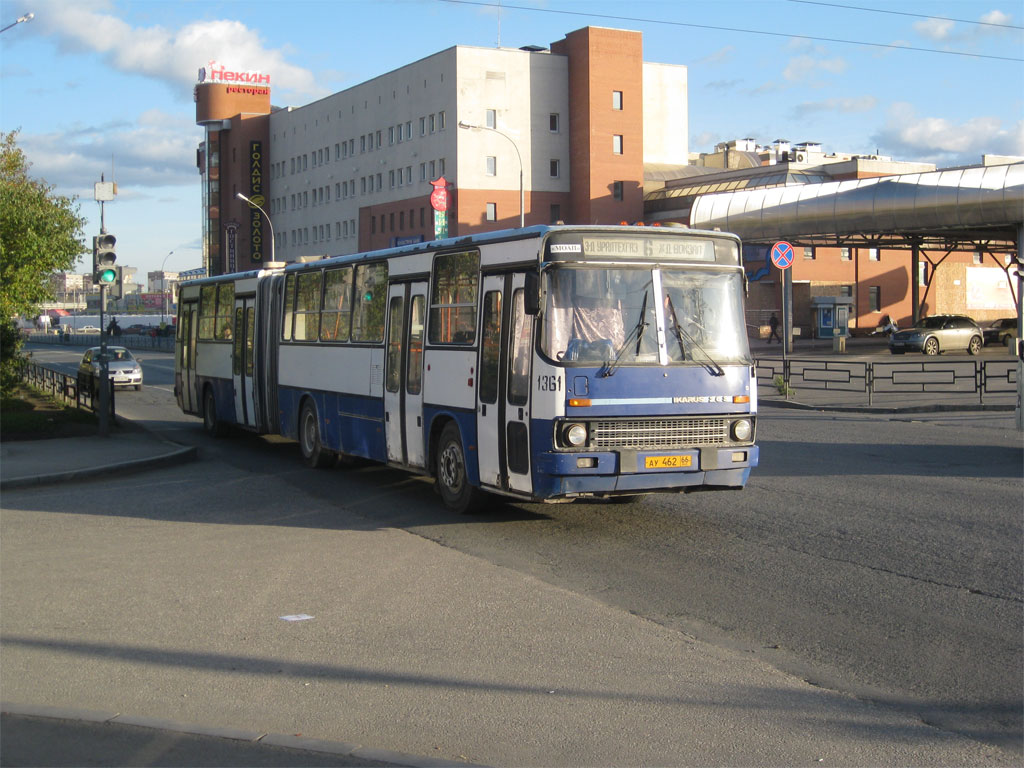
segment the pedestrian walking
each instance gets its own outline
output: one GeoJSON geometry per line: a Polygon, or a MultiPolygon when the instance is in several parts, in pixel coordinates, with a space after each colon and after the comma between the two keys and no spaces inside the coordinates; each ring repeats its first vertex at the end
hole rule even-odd
{"type": "Polygon", "coordinates": [[[770,335],[768,341],[769,345],[774,337],[780,344],[782,344],[782,340],[778,332],[779,321],[775,314],[773,313],[770,318],[769,322],[770,330],[770,335]]]}

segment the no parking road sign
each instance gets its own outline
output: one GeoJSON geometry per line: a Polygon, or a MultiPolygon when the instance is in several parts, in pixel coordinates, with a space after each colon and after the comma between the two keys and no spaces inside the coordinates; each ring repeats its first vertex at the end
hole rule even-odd
{"type": "Polygon", "coordinates": [[[782,270],[786,270],[792,265],[794,257],[794,251],[793,247],[789,242],[781,241],[773,244],[770,255],[772,263],[778,268],[782,270]]]}

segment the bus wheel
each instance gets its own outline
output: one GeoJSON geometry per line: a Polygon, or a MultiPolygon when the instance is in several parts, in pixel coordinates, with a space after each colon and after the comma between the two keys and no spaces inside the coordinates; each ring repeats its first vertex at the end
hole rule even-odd
{"type": "Polygon", "coordinates": [[[227,426],[217,418],[215,398],[211,388],[207,388],[205,392],[203,414],[204,429],[211,437],[218,438],[226,437],[227,432],[227,426]]]}
{"type": "Polygon", "coordinates": [[[462,514],[474,512],[481,502],[481,491],[468,483],[465,459],[459,429],[453,421],[444,427],[438,446],[436,479],[439,492],[445,505],[454,512],[462,514]]]}
{"type": "Polygon", "coordinates": [[[335,454],[323,446],[319,432],[319,424],[316,409],[312,402],[307,401],[303,406],[300,418],[299,439],[304,462],[312,468],[325,468],[331,466],[336,458],[335,454]]]}

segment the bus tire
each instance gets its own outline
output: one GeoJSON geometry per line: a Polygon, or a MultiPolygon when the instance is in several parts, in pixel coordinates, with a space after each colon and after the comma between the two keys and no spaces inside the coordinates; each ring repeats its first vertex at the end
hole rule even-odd
{"type": "Polygon", "coordinates": [[[307,400],[302,407],[299,426],[299,440],[304,462],[312,468],[320,469],[330,467],[336,459],[336,454],[324,447],[320,435],[318,414],[312,401],[307,400]]]}
{"type": "Polygon", "coordinates": [[[446,507],[459,514],[466,514],[476,511],[481,502],[482,492],[468,482],[465,457],[459,428],[454,422],[450,422],[443,429],[438,444],[436,471],[436,479],[437,489],[446,507]]]}
{"type": "Polygon", "coordinates": [[[203,419],[204,429],[209,436],[216,438],[221,438],[226,436],[228,430],[227,425],[217,418],[215,397],[212,388],[206,387],[204,395],[203,419]]]}

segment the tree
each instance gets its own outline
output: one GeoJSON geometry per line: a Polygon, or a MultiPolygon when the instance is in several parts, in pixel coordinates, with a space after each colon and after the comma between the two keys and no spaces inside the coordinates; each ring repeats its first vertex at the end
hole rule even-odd
{"type": "Polygon", "coordinates": [[[28,172],[31,165],[16,143],[17,131],[0,132],[0,390],[7,392],[16,380],[21,344],[15,321],[15,317],[35,315],[40,303],[52,297],[51,275],[71,268],[84,249],[82,238],[85,220],[80,216],[75,199],[53,194],[53,188],[44,181],[30,178],[28,172]]]}

